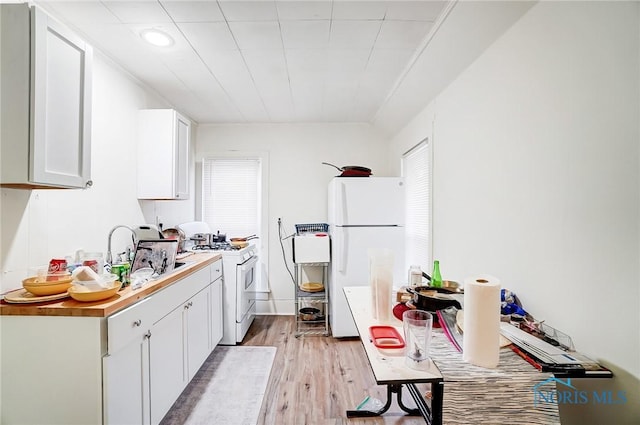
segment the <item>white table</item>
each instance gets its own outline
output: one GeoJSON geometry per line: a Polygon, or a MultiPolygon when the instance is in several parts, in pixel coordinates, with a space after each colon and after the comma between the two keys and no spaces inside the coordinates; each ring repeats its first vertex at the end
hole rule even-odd
{"type": "Polygon", "coordinates": [[[389,325],[395,327],[402,336],[402,322],[392,316],[389,323],[379,321],[373,318],[371,312],[371,304],[370,287],[364,287],[345,287],[344,292],[377,384],[382,385],[387,385],[387,400],[385,406],[379,411],[369,411],[353,410],[347,411],[347,417],[379,416],[386,412],[390,406],[393,392],[397,394],[397,402],[401,409],[410,414],[417,415],[421,414],[429,424],[442,425],[443,377],[436,365],[431,360],[428,369],[422,370],[412,369],[405,365],[404,350],[379,350],[370,339],[369,330],[370,326],[381,325],[389,325]],[[419,383],[431,383],[431,408],[415,385],[419,383]],[[417,409],[408,408],[402,402],[402,386],[405,386],[415,401],[417,409]]]}

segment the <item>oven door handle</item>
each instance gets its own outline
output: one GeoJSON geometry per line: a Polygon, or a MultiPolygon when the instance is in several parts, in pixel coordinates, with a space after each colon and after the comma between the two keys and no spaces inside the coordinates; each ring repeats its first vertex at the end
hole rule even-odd
{"type": "Polygon", "coordinates": [[[245,262],[243,263],[239,266],[241,271],[243,272],[251,268],[258,262],[258,258],[257,256],[253,256],[245,262]]]}

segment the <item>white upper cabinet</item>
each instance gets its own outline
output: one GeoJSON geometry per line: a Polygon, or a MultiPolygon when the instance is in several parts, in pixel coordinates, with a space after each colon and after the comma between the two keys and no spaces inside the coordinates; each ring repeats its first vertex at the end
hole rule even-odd
{"type": "Polygon", "coordinates": [[[0,6],[1,20],[1,140],[1,165],[0,182],[3,187],[24,188],[83,188],[91,186],[91,90],[92,48],[76,35],[37,7],[30,7],[26,4],[4,4],[0,6]]]}
{"type": "Polygon", "coordinates": [[[169,109],[139,110],[138,161],[137,191],[139,199],[189,199],[189,169],[190,160],[189,155],[191,131],[191,122],[175,110],[169,109]]]}

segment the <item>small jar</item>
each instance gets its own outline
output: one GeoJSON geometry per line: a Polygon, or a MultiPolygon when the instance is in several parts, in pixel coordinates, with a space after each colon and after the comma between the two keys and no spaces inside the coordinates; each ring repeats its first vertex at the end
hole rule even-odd
{"type": "Polygon", "coordinates": [[[422,272],[419,265],[412,265],[409,269],[409,274],[408,283],[410,287],[420,286],[422,282],[422,272]]]}

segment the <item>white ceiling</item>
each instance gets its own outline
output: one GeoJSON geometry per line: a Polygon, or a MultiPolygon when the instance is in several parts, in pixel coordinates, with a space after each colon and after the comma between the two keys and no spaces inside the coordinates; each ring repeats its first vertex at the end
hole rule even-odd
{"type": "MultiPolygon", "coordinates": [[[[413,116],[429,99],[412,100],[425,87],[429,87],[428,75],[423,75],[415,66],[417,62],[434,63],[424,58],[430,41],[454,3],[443,0],[401,1],[328,0],[312,1],[231,0],[221,1],[166,1],[162,0],[74,1],[35,0],[43,8],[78,32],[93,45],[141,81],[156,91],[177,109],[200,123],[358,122],[376,123],[383,111],[393,104],[396,124],[413,116]],[[176,44],[165,48],[150,46],[140,38],[140,31],[156,27],[171,35],[176,44]]],[[[476,39],[473,44],[477,55],[482,49],[476,39]]]]}

